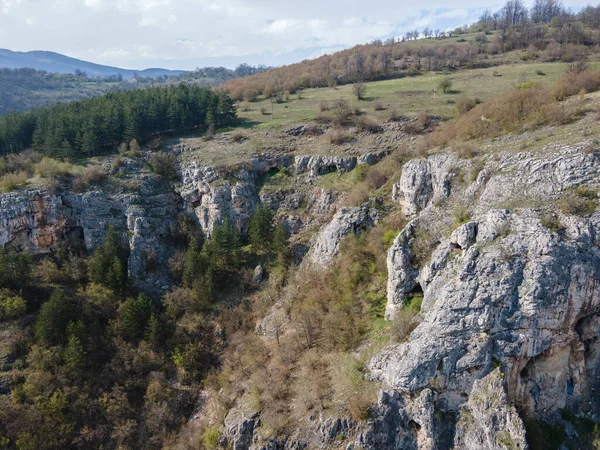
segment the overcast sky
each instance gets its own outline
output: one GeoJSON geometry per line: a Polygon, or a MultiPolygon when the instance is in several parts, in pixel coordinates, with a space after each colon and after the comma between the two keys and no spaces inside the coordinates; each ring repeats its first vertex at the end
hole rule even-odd
{"type": "Polygon", "coordinates": [[[415,0],[117,0],[0,0],[0,48],[22,51],[33,50],[49,50],[98,63],[136,69],[151,67],[186,69],[211,65],[234,66],[244,61],[253,64],[280,65],[298,61],[377,39],[399,36],[409,29],[429,27],[444,29],[475,21],[484,7],[497,8],[499,3],[483,4],[476,0],[432,1],[422,2],[415,0]]]}

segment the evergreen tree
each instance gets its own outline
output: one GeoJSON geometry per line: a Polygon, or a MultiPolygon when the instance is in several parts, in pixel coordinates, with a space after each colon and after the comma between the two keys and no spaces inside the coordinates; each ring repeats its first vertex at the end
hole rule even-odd
{"type": "Polygon", "coordinates": [[[136,298],[130,298],[121,306],[120,313],[120,325],[122,333],[128,340],[135,340],[142,339],[147,329],[148,324],[153,314],[153,306],[150,298],[142,294],[141,294],[136,298]]]}
{"type": "Polygon", "coordinates": [[[28,285],[32,270],[32,262],[31,255],[27,252],[16,252],[12,250],[8,250],[4,248],[0,248],[0,287],[6,287],[21,290],[28,285]]]}
{"type": "Polygon", "coordinates": [[[267,204],[263,204],[253,212],[249,220],[249,230],[248,230],[250,242],[255,250],[263,253],[268,251],[270,246],[273,235],[273,227],[272,223],[273,219],[273,213],[267,204]]]}
{"type": "Polygon", "coordinates": [[[184,260],[182,280],[185,286],[189,288],[193,287],[195,282],[200,278],[203,269],[202,260],[201,249],[196,238],[192,237],[189,245],[184,256],[184,260]]]}
{"type": "Polygon", "coordinates": [[[109,227],[103,245],[96,249],[90,260],[89,267],[89,275],[92,282],[100,284],[113,290],[118,290],[125,287],[127,280],[127,252],[121,242],[118,234],[111,225],[109,227]]]}
{"type": "Polygon", "coordinates": [[[41,306],[35,325],[35,336],[38,341],[48,346],[57,344],[64,340],[67,327],[74,314],[73,309],[63,291],[59,289],[55,289],[52,293],[50,299],[41,306]]]}
{"type": "Polygon", "coordinates": [[[287,231],[283,223],[279,223],[276,228],[273,237],[273,245],[272,247],[277,259],[279,265],[285,268],[289,265],[291,257],[291,252],[290,250],[287,231]]]}

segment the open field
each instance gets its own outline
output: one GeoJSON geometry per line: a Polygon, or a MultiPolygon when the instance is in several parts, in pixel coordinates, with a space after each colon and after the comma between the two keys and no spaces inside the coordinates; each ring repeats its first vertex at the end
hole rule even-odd
{"type": "Polygon", "coordinates": [[[521,81],[533,81],[547,87],[563,75],[568,67],[567,63],[521,63],[482,69],[467,70],[449,74],[428,73],[420,76],[366,83],[366,99],[358,102],[352,92],[352,84],[333,88],[305,89],[300,96],[293,95],[282,103],[273,102],[269,99],[261,99],[256,102],[239,105],[238,115],[248,123],[263,128],[278,128],[314,120],[318,114],[318,109],[320,101],[331,101],[343,98],[348,100],[353,107],[361,109],[381,121],[385,121],[394,107],[400,115],[415,115],[422,110],[448,119],[456,116],[455,100],[463,95],[484,101],[496,95],[516,87],[521,81]],[[441,80],[447,78],[452,81],[452,87],[448,94],[439,93],[437,87],[441,80]],[[385,109],[381,111],[373,111],[373,104],[376,100],[381,102],[385,109]],[[244,111],[246,106],[250,111],[244,111]],[[260,112],[264,108],[265,114],[260,112]]]}

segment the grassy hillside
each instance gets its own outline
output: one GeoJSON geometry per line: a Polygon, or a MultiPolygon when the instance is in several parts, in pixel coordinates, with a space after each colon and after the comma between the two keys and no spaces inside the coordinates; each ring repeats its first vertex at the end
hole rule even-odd
{"type": "Polygon", "coordinates": [[[323,101],[332,101],[343,98],[351,102],[352,106],[363,110],[380,121],[386,120],[393,109],[404,115],[414,115],[423,110],[446,119],[457,115],[455,102],[459,96],[466,96],[476,98],[483,101],[508,90],[513,89],[521,82],[532,81],[546,88],[566,73],[568,63],[525,63],[506,65],[484,69],[463,70],[453,74],[429,73],[422,76],[410,77],[366,83],[366,98],[358,102],[353,92],[353,85],[348,85],[331,88],[319,88],[303,90],[300,94],[291,95],[281,103],[263,97],[253,103],[241,102],[238,106],[238,115],[249,123],[258,124],[262,127],[275,128],[313,120],[319,115],[319,103],[323,101]],[[438,87],[439,83],[447,78],[452,81],[451,89],[445,95],[438,87]],[[374,105],[378,102],[382,103],[384,110],[374,111],[374,105]]]}

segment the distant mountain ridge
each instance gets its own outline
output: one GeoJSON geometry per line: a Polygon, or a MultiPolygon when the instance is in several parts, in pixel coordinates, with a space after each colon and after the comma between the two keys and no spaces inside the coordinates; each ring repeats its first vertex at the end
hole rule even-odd
{"type": "Polygon", "coordinates": [[[165,75],[170,76],[180,75],[186,72],[182,70],[173,70],[158,68],[150,68],[142,70],[134,70],[102,65],[89,62],[66,56],[58,53],[47,51],[39,51],[17,52],[6,49],[0,49],[0,68],[33,68],[37,70],[42,70],[53,73],[74,73],[78,70],[84,72],[91,77],[101,77],[113,75],[120,75],[124,78],[133,78],[134,74],[146,77],[156,77],[165,75]]]}

